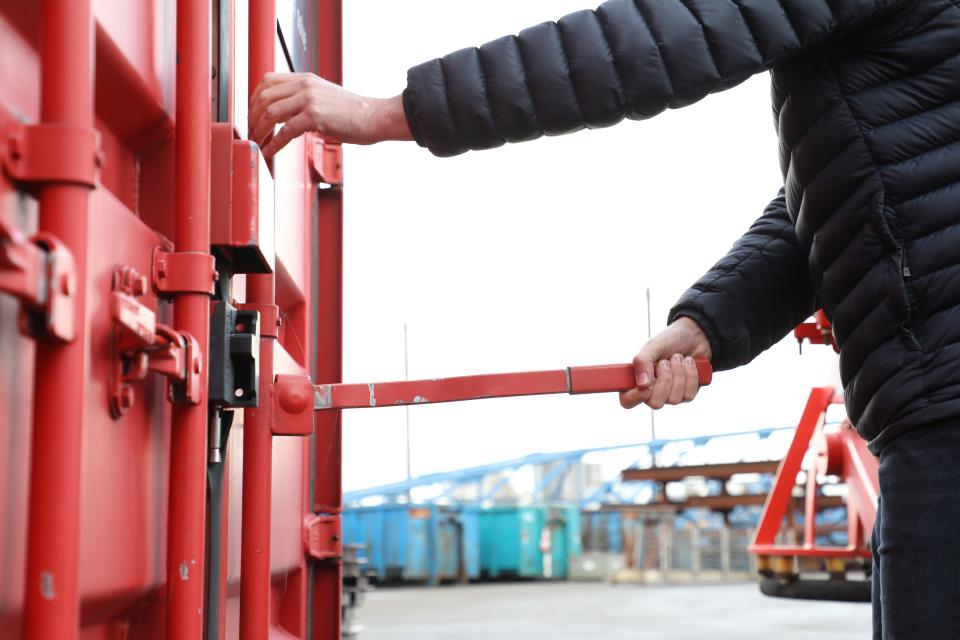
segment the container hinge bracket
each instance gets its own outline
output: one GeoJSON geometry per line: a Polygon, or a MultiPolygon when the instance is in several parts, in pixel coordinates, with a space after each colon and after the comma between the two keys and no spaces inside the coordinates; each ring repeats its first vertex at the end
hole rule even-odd
{"type": "Polygon", "coordinates": [[[342,556],[341,523],[340,515],[314,515],[306,516],[304,523],[304,529],[303,540],[305,553],[308,557],[318,560],[339,560],[342,556]]]}
{"type": "Polygon", "coordinates": [[[199,343],[191,334],[177,331],[156,321],[156,313],[136,298],[147,291],[147,279],[132,268],[120,267],[114,273],[114,289],[111,294],[110,311],[114,329],[112,362],[109,387],[111,415],[119,419],[134,403],[133,383],[144,380],[149,372],[159,373],[168,379],[168,396],[171,402],[196,404],[200,402],[202,361],[199,343]]]}
{"type": "Polygon", "coordinates": [[[96,186],[98,170],[102,163],[99,134],[95,129],[79,127],[56,123],[26,124],[6,118],[0,121],[0,158],[7,173],[17,182],[40,183],[51,182],[79,184],[92,189],[96,186]]]}
{"type": "Polygon", "coordinates": [[[281,325],[281,318],[278,306],[271,304],[249,303],[241,303],[236,305],[239,310],[255,312],[259,313],[260,323],[260,334],[261,338],[278,338],[281,325]]]}
{"type": "Polygon", "coordinates": [[[312,178],[315,182],[332,187],[343,186],[343,153],[341,144],[325,140],[316,136],[311,136],[308,145],[309,151],[309,160],[312,178]]]}
{"type": "Polygon", "coordinates": [[[158,247],[154,249],[152,265],[152,280],[154,288],[161,294],[198,293],[210,295],[214,293],[218,274],[215,268],[215,257],[209,253],[192,251],[182,252],[167,252],[158,247]]]}
{"type": "Polygon", "coordinates": [[[21,301],[20,326],[23,333],[37,338],[48,337],[65,343],[74,339],[74,305],[77,285],[74,260],[69,250],[53,235],[41,232],[29,239],[16,229],[0,220],[0,291],[12,295],[21,301]]]}

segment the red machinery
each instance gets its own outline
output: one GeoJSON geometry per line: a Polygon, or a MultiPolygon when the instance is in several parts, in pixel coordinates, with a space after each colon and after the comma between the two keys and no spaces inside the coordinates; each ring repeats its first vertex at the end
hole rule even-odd
{"type": "MultiPolygon", "coordinates": [[[[767,595],[815,599],[870,600],[870,552],[867,541],[875,521],[879,494],[878,461],[869,451],[848,420],[835,424],[824,424],[829,406],[842,402],[831,386],[812,390],[788,451],[779,466],[772,489],[768,495],[750,552],[757,556],[757,566],[762,577],[761,590],[767,595]],[[824,485],[843,483],[847,488],[847,546],[826,546],[818,543],[816,526],[818,490],[824,485]],[[801,469],[805,471],[803,532],[801,542],[792,526],[793,514],[788,511],[801,469]],[[861,574],[863,579],[852,578],[852,574],[861,574]],[[809,574],[821,574],[814,579],[809,574]]],[[[829,323],[821,310],[813,323],[802,324],[795,332],[797,339],[836,346],[829,323]]]]}

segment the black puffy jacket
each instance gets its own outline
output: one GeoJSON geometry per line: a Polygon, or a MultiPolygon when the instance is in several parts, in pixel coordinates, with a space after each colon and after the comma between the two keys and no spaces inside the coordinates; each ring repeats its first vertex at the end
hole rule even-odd
{"type": "Polygon", "coordinates": [[[416,140],[440,156],[613,124],[625,118],[643,119],[693,102],[770,69],[784,189],[730,253],[684,294],[670,315],[693,317],[710,336],[717,370],[743,365],[784,336],[820,303],[835,326],[848,413],[875,452],[905,430],[960,414],[960,0],[611,0],[594,11],[585,11],[411,68],[403,105],[416,140]]]}

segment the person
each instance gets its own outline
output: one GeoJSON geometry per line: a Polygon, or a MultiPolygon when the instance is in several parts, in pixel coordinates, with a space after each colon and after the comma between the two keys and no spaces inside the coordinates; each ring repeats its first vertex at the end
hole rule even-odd
{"type": "Polygon", "coordinates": [[[636,388],[621,394],[622,406],[675,404],[692,400],[698,392],[692,356],[708,357],[718,371],[745,365],[821,306],[834,326],[848,415],[880,461],[881,498],[873,537],[874,638],[960,638],[960,501],[955,498],[955,471],[960,463],[960,25],[958,0],[610,0],[593,11],[583,11],[411,68],[403,95],[383,100],[359,96],[309,74],[270,74],[260,83],[250,103],[251,136],[269,157],[305,130],[353,144],[412,139],[440,157],[655,116],[668,108],[681,108],[766,70],[771,73],[774,122],[778,129],[783,188],[726,256],[684,293],[670,312],[668,328],[648,342],[635,358],[636,388]]]}

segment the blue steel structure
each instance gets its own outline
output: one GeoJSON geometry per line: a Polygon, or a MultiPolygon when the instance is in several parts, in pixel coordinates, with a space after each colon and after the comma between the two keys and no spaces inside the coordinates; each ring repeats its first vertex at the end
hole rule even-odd
{"type": "MultiPolygon", "coordinates": [[[[588,454],[627,449],[642,449],[640,459],[660,453],[668,446],[689,443],[693,444],[692,451],[720,439],[749,436],[763,440],[775,433],[794,430],[794,426],[733,432],[704,436],[654,440],[643,442],[549,453],[536,453],[519,458],[451,471],[428,474],[397,482],[343,493],[344,505],[357,505],[366,500],[378,498],[386,502],[405,501],[412,490],[422,487],[436,485],[445,485],[445,489],[440,495],[447,496],[455,489],[466,485],[481,486],[484,479],[493,474],[503,472],[515,472],[527,466],[557,465],[547,472],[535,488],[534,495],[545,499],[548,488],[555,490],[561,485],[566,474],[576,467],[575,463],[588,454]]],[[[630,502],[620,491],[641,492],[643,483],[630,483],[631,487],[625,487],[617,478],[606,482],[599,488],[579,501],[583,505],[610,502],[630,502]]],[[[477,503],[495,499],[496,494],[510,481],[509,475],[501,478],[488,491],[477,490],[477,503]]]]}

